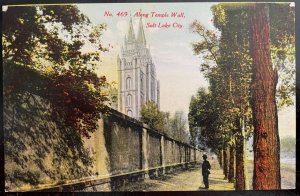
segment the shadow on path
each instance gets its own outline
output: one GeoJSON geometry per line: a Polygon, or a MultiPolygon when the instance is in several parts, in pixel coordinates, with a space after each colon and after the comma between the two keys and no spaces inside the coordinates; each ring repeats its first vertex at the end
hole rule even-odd
{"type": "Polygon", "coordinates": [[[210,189],[205,189],[202,181],[201,168],[201,164],[196,167],[185,171],[178,171],[172,174],[169,174],[151,179],[146,179],[143,181],[130,183],[125,186],[121,187],[115,191],[197,191],[228,190],[234,190],[233,183],[229,183],[224,178],[223,172],[216,160],[212,160],[211,163],[212,167],[211,174],[209,177],[210,189]]]}

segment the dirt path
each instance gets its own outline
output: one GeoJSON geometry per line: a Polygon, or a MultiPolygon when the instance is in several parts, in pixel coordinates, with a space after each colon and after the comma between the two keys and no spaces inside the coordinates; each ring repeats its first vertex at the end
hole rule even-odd
{"type": "MultiPolygon", "coordinates": [[[[155,179],[147,179],[143,182],[136,182],[122,187],[117,191],[204,191],[207,189],[203,189],[204,185],[203,185],[200,166],[195,167],[197,168],[190,169],[186,171],[179,171],[175,173],[159,177],[155,179]]],[[[234,190],[233,183],[228,183],[228,181],[224,180],[224,176],[222,171],[219,166],[219,164],[215,161],[211,161],[212,168],[211,173],[209,177],[210,189],[208,190],[234,190]]]]}

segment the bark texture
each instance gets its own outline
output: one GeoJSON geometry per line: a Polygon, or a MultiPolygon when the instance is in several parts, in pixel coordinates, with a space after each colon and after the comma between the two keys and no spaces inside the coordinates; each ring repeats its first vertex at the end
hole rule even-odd
{"type": "Polygon", "coordinates": [[[219,161],[220,166],[223,167],[223,158],[222,154],[223,154],[222,150],[220,150],[218,155],[219,161]]]}
{"type": "Polygon", "coordinates": [[[275,97],[277,80],[278,80],[277,70],[272,68],[270,52],[270,33],[268,13],[268,4],[256,3],[251,6],[250,11],[251,48],[253,63],[253,82],[252,86],[253,90],[252,101],[254,128],[254,164],[253,187],[254,190],[260,190],[281,189],[280,163],[280,146],[278,130],[278,122],[277,109],[275,97]]]}
{"type": "Polygon", "coordinates": [[[227,179],[228,177],[228,163],[227,150],[226,146],[224,146],[223,151],[223,170],[225,177],[223,178],[227,179]]]}
{"type": "Polygon", "coordinates": [[[229,166],[228,177],[228,181],[230,182],[234,182],[234,155],[235,157],[234,152],[234,148],[233,143],[231,146],[230,144],[229,151],[229,166]]]}
{"type": "Polygon", "coordinates": [[[240,135],[239,133],[236,137],[236,176],[235,189],[238,190],[244,190],[246,189],[245,170],[244,151],[244,139],[242,134],[240,130],[240,135]]]}

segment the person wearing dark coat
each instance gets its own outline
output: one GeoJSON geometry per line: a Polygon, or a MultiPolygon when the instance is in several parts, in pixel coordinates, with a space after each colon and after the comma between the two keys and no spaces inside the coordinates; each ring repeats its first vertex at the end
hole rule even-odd
{"type": "Polygon", "coordinates": [[[205,189],[208,189],[209,188],[209,184],[208,177],[210,173],[211,166],[209,162],[208,160],[207,162],[207,155],[203,154],[205,155],[202,156],[204,160],[202,166],[202,172],[203,180],[205,187],[205,189]]]}

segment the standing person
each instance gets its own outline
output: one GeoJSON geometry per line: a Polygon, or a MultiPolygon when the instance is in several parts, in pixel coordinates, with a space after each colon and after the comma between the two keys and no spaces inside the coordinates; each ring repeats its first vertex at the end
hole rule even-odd
{"type": "Polygon", "coordinates": [[[207,162],[207,155],[203,154],[205,155],[202,156],[204,160],[202,166],[202,172],[203,180],[205,187],[205,189],[208,189],[209,187],[208,177],[210,173],[211,166],[209,162],[208,160],[207,162]]]}

